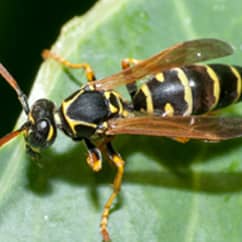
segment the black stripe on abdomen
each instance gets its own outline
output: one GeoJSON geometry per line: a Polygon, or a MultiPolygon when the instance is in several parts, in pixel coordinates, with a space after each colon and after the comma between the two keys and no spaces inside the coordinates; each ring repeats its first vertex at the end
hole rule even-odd
{"type": "Polygon", "coordinates": [[[189,84],[192,90],[193,104],[193,108],[192,113],[195,114],[200,114],[208,112],[216,103],[218,98],[216,96],[214,92],[214,81],[209,74],[205,65],[190,65],[192,66],[187,66],[182,68],[184,72],[189,80],[189,84]]]}
{"type": "MultiPolygon", "coordinates": [[[[165,77],[161,80],[159,77],[159,74],[154,76],[146,83],[142,85],[133,98],[133,102],[135,110],[143,110],[152,113],[152,112],[159,113],[166,115],[184,115],[188,109],[190,104],[189,100],[185,100],[186,95],[185,88],[178,74],[182,70],[178,68],[174,68],[161,73],[165,77]]],[[[187,87],[189,84],[187,79],[187,81],[187,87]]]]}
{"type": "Polygon", "coordinates": [[[221,108],[229,105],[235,102],[240,98],[241,92],[241,78],[242,68],[237,66],[233,66],[218,64],[211,64],[210,67],[214,70],[218,77],[220,82],[220,94],[219,101],[216,107],[217,108],[221,108]]]}
{"type": "Polygon", "coordinates": [[[186,74],[190,85],[192,89],[193,103],[193,114],[200,114],[205,113],[209,111],[227,106],[239,100],[241,93],[241,78],[242,68],[237,66],[232,66],[221,64],[212,64],[208,65],[195,65],[187,66],[182,68],[186,74]]]}

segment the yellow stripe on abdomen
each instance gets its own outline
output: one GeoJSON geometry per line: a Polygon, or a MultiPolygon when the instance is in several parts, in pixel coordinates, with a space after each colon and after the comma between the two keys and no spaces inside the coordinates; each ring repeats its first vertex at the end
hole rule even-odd
{"type": "Polygon", "coordinates": [[[178,68],[174,68],[175,71],[177,71],[177,75],[184,89],[184,99],[187,104],[187,108],[185,112],[182,114],[185,116],[190,115],[192,113],[193,105],[193,100],[191,87],[190,87],[188,78],[187,77],[187,76],[182,69],[178,68]]]}
{"type": "Polygon", "coordinates": [[[146,111],[149,113],[153,113],[154,109],[153,105],[153,101],[152,98],[151,93],[147,85],[145,84],[144,83],[141,87],[141,89],[144,95],[145,95],[146,103],[146,111]]]}
{"type": "Polygon", "coordinates": [[[217,105],[219,101],[220,95],[220,82],[218,77],[214,70],[209,66],[207,65],[205,65],[206,70],[209,76],[213,83],[213,90],[214,102],[212,106],[211,104],[210,110],[214,109],[217,105]]]}

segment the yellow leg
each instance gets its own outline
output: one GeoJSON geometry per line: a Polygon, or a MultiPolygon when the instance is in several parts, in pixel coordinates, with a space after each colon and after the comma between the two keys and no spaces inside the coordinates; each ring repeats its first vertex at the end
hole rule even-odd
{"type": "Polygon", "coordinates": [[[189,142],[190,139],[186,137],[176,137],[172,138],[172,139],[178,142],[182,143],[186,144],[185,143],[189,142]]]}
{"type": "Polygon", "coordinates": [[[100,150],[87,139],[84,139],[84,141],[87,147],[88,155],[87,153],[87,158],[86,160],[89,166],[91,167],[93,171],[97,172],[101,170],[102,166],[102,156],[100,150]]]}
{"type": "Polygon", "coordinates": [[[124,161],[120,156],[120,155],[115,152],[110,142],[110,138],[106,138],[98,147],[98,148],[89,140],[88,139],[84,139],[84,141],[87,147],[88,152],[87,161],[88,165],[96,172],[100,170],[102,166],[102,158],[100,150],[107,155],[107,158],[116,166],[117,170],[116,176],[115,176],[113,184],[113,191],[105,204],[101,219],[100,226],[101,233],[104,241],[106,242],[110,241],[110,238],[108,230],[108,221],[110,213],[110,210],[112,206],[114,200],[120,192],[122,181],[124,170],[124,166],[125,162],[124,161]]]}
{"type": "Polygon", "coordinates": [[[42,53],[42,56],[44,59],[51,58],[58,62],[66,67],[74,69],[84,69],[86,76],[86,77],[89,82],[97,80],[96,79],[94,72],[89,64],[85,63],[72,63],[60,56],[55,53],[50,51],[50,50],[45,49],[42,53]]]}
{"type": "Polygon", "coordinates": [[[113,191],[112,193],[105,204],[101,219],[100,228],[103,239],[105,242],[110,241],[110,238],[107,226],[108,226],[108,219],[110,214],[110,210],[114,200],[120,192],[122,181],[124,170],[124,164],[125,164],[124,160],[119,156],[121,155],[116,154],[111,145],[111,143],[107,144],[107,154],[109,158],[114,164],[117,168],[117,172],[113,183],[113,191]]]}

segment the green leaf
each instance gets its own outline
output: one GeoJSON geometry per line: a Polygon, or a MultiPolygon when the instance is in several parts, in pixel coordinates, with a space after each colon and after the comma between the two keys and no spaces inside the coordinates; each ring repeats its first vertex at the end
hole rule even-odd
{"type": "MultiPolygon", "coordinates": [[[[125,175],[121,194],[111,213],[109,228],[113,241],[122,241],[214,242],[241,241],[242,233],[241,211],[242,207],[242,156],[241,139],[217,143],[190,142],[185,145],[161,138],[121,136],[116,138],[115,145],[127,162],[125,175]]],[[[56,142],[49,150],[43,152],[41,160],[33,162],[25,153],[23,137],[18,137],[0,150],[0,226],[1,242],[34,242],[101,241],[98,227],[103,206],[111,191],[111,185],[116,170],[105,161],[103,171],[97,174],[92,172],[85,162],[86,152],[82,144],[74,143],[60,132],[56,142]]],[[[74,18],[63,27],[59,38],[53,46],[54,51],[73,62],[89,62],[93,67],[98,77],[102,78],[120,70],[120,59],[127,57],[144,58],[176,43],[196,38],[219,38],[231,43],[236,48],[233,56],[219,60],[221,62],[239,64],[241,60],[242,22],[240,2],[235,0],[174,1],[170,0],[155,1],[137,0],[130,1],[122,0],[102,0],[86,16],[74,18]]],[[[48,60],[41,67],[31,92],[30,103],[39,98],[48,97],[59,106],[62,100],[76,90],[86,80],[81,70],[71,70],[78,82],[73,82],[57,63],[48,60]]],[[[225,114],[242,115],[241,103],[224,110],[225,114]]],[[[24,122],[25,117],[21,116],[17,126],[24,122]]],[[[127,98],[127,94],[121,89],[122,94],[127,98]]]]}

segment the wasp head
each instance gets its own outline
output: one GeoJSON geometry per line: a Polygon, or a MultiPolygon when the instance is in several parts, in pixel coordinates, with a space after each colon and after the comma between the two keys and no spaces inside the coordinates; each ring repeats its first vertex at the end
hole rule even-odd
{"type": "Polygon", "coordinates": [[[22,106],[24,111],[28,118],[27,122],[23,124],[21,128],[10,133],[1,138],[0,139],[0,147],[4,145],[11,140],[17,136],[21,133],[24,133],[26,144],[27,150],[30,154],[34,155],[38,155],[40,150],[47,147],[53,143],[56,137],[56,125],[54,117],[55,105],[50,101],[46,99],[40,99],[35,102],[30,109],[26,96],[19,86],[17,82],[4,66],[0,62],[0,74],[5,80],[15,91],[22,106]]]}
{"type": "Polygon", "coordinates": [[[54,113],[55,105],[50,101],[46,99],[38,99],[33,105],[28,114],[28,121],[24,125],[24,136],[25,136],[27,152],[33,155],[38,154],[40,150],[49,146],[53,143],[56,137],[56,126],[54,118],[54,113]]]}

